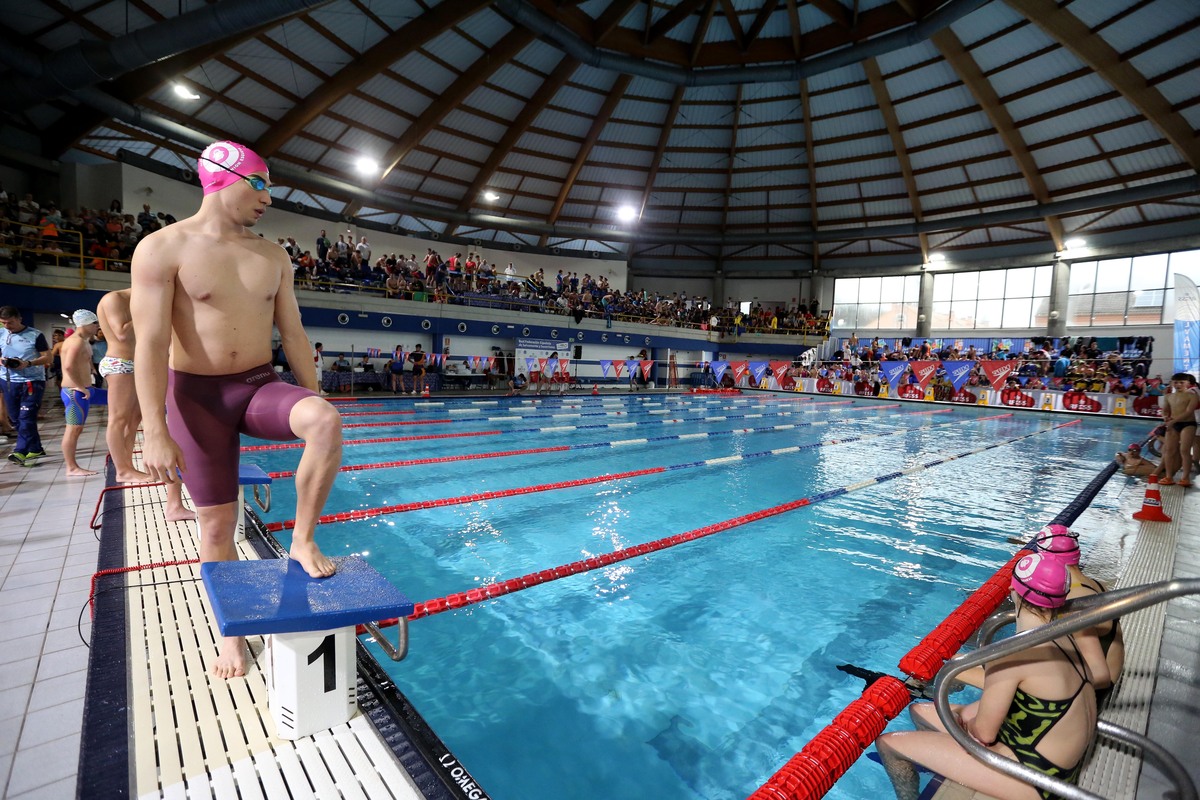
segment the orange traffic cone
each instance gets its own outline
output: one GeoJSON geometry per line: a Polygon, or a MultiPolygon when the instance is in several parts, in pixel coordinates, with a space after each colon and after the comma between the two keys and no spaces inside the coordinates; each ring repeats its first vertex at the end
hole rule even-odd
{"type": "Polygon", "coordinates": [[[1169,522],[1173,520],[1163,512],[1160,491],[1158,487],[1158,480],[1156,476],[1150,475],[1149,480],[1143,504],[1142,510],[1132,515],[1134,519],[1142,521],[1169,522]]]}
{"type": "Polygon", "coordinates": [[[595,396],[599,394],[598,388],[598,384],[594,384],[593,387],[592,392],[591,392],[593,396],[595,396]]]}
{"type": "Polygon", "coordinates": [[[430,391],[428,385],[426,385],[423,390],[422,397],[425,398],[429,398],[430,396],[430,391]]]}

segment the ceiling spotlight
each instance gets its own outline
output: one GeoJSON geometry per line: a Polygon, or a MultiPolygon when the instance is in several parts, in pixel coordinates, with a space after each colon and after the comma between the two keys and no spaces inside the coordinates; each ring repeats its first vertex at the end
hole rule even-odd
{"type": "Polygon", "coordinates": [[[946,256],[942,253],[936,252],[929,255],[928,259],[930,263],[934,263],[943,262],[946,260],[946,256]]]}
{"type": "Polygon", "coordinates": [[[617,216],[620,221],[625,222],[633,221],[636,217],[637,213],[634,207],[627,205],[620,207],[617,211],[617,216]]]}
{"type": "Polygon", "coordinates": [[[172,85],[173,90],[175,95],[181,99],[192,100],[200,99],[200,95],[195,93],[183,84],[177,82],[172,85]]]}
{"type": "Polygon", "coordinates": [[[1079,238],[1073,238],[1065,241],[1064,244],[1065,248],[1069,250],[1082,248],[1086,246],[1086,240],[1079,238]]]}
{"type": "Polygon", "coordinates": [[[500,195],[497,193],[490,190],[484,193],[484,198],[489,201],[493,202],[499,199],[500,195]]]}
{"type": "Polygon", "coordinates": [[[379,164],[374,160],[366,156],[357,158],[355,163],[355,167],[358,172],[365,175],[373,175],[379,172],[379,164]]]}

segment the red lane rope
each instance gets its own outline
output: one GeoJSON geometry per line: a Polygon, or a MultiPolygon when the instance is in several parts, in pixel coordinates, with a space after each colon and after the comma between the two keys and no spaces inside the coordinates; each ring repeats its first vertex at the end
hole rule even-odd
{"type": "MultiPolygon", "coordinates": [[[[596,484],[628,478],[662,473],[668,470],[664,467],[657,467],[547,484],[485,492],[477,494],[423,501],[324,515],[319,517],[316,524],[351,521],[416,510],[463,504],[513,496],[596,484]]],[[[295,519],[269,523],[265,526],[267,531],[274,532],[295,528],[295,519]]]]}
{"type": "Polygon", "coordinates": [[[94,602],[96,583],[99,578],[110,575],[128,573],[147,569],[174,566],[195,564],[200,563],[198,559],[179,560],[153,563],[101,570],[94,573],[91,579],[88,602],[91,615],[94,619],[94,602]]]}
{"type": "MultiPolygon", "coordinates": [[[[496,458],[567,451],[572,447],[568,445],[505,451],[476,453],[472,454],[396,461],[349,465],[340,467],[338,472],[348,472],[381,468],[402,467],[492,458],[496,458]]],[[[275,479],[292,478],[297,473],[293,470],[268,473],[271,478],[275,479]]]]}
{"type": "Polygon", "coordinates": [[[419,412],[415,410],[394,410],[396,411],[346,412],[341,414],[342,417],[371,416],[394,415],[414,415],[419,412]]]}
{"type": "MultiPolygon", "coordinates": [[[[345,440],[341,443],[345,446],[386,443],[454,438],[501,435],[505,432],[498,430],[465,432],[397,437],[382,437],[345,440]]],[[[242,452],[277,450],[304,448],[304,442],[292,442],[279,444],[263,445],[253,445],[240,447],[242,452]]]]}

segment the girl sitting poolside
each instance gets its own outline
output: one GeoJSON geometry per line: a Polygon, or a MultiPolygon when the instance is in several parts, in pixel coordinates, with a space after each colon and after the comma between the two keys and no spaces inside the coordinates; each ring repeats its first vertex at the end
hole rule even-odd
{"type": "MultiPolygon", "coordinates": [[[[1077,783],[1082,763],[1096,731],[1096,698],[1089,670],[1070,635],[988,663],[981,700],[966,706],[952,706],[956,721],[972,738],[995,753],[1072,784],[1077,783]]],[[[911,705],[910,713],[919,730],[884,734],[875,743],[899,800],[917,800],[919,784],[915,765],[919,764],[967,787],[1002,800],[1031,800],[1053,796],[989,767],[967,752],[945,730],[931,702],[911,705]]],[[[1017,632],[1029,630],[1051,621],[1068,594],[1070,579],[1065,563],[1033,553],[1022,558],[1013,570],[1012,592],[1017,611],[1017,632]]]]}

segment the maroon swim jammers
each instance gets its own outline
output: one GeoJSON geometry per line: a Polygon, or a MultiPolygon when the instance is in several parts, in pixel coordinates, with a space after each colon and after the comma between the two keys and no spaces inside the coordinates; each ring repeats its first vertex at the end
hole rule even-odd
{"type": "Polygon", "coordinates": [[[168,370],[167,419],[169,432],[180,448],[187,468],[182,477],[196,505],[205,507],[235,502],[238,496],[239,434],[279,441],[297,439],[290,427],[289,416],[295,404],[304,398],[317,395],[310,390],[283,382],[270,365],[263,365],[238,374],[228,375],[200,375],[168,370]]]}

